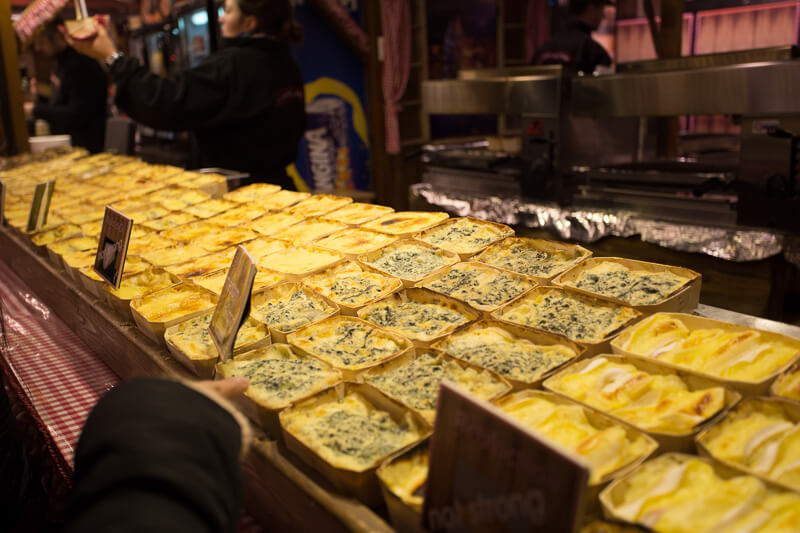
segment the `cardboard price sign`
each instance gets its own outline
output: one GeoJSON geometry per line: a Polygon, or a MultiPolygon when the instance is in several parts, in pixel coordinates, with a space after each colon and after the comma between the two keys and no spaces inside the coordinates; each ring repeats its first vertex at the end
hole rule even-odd
{"type": "Polygon", "coordinates": [[[232,354],[238,332],[242,325],[249,315],[252,289],[257,272],[257,268],[254,260],[243,246],[238,246],[209,326],[209,332],[223,362],[229,360],[232,354]]]}
{"type": "Polygon", "coordinates": [[[491,405],[461,391],[445,381],[440,387],[434,433],[431,440],[430,463],[422,518],[424,527],[429,531],[468,532],[488,531],[497,532],[524,532],[571,533],[577,531],[581,525],[589,473],[587,466],[578,458],[536,435],[491,405]]]}
{"type": "Polygon", "coordinates": [[[55,181],[49,181],[40,183],[36,185],[29,215],[26,227],[27,232],[37,231],[41,229],[46,225],[50,203],[55,187],[55,181]]]}
{"type": "Polygon", "coordinates": [[[94,270],[99,276],[116,289],[119,288],[124,269],[125,262],[133,224],[133,219],[111,207],[107,206],[105,212],[94,265],[94,270]]]}

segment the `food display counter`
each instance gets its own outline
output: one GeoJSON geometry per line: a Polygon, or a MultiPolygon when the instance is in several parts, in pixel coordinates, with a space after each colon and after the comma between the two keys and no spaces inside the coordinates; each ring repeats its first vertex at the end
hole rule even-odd
{"type": "Polygon", "coordinates": [[[762,503],[780,510],[780,518],[800,520],[800,499],[794,442],[796,408],[772,409],[798,401],[793,367],[800,358],[800,328],[699,305],[701,276],[687,268],[596,256],[582,246],[517,237],[511,227],[474,218],[451,218],[444,212],[389,212],[365,207],[363,217],[348,198],[294,193],[257,185],[227,193],[214,178],[120,157],[72,152],[0,172],[8,190],[5,224],[0,230],[0,260],[122,379],[140,376],[196,378],[202,375],[247,376],[252,384],[240,406],[259,429],[259,439],[243,464],[248,512],[269,530],[368,531],[415,530],[427,473],[426,438],[436,431],[436,395],[443,376],[589,464],[587,520],[605,517],[646,526],[668,527],[684,496],[676,482],[664,489],[674,496],[660,514],[651,513],[652,485],[698,470],[708,485],[726,488],[731,477],[730,501],[711,502],[722,508],[741,504],[740,484],[752,488],[743,518],[758,531],[762,503]],[[234,247],[240,244],[257,256],[260,284],[254,291],[251,321],[232,360],[215,367],[202,319],[213,307],[234,247]],[[93,250],[83,242],[94,237],[104,204],[130,214],[135,221],[128,267],[119,290],[113,292],[92,278],[93,250]],[[781,425],[780,456],[765,469],[752,470],[737,456],[723,455],[718,444],[746,407],[781,425]],[[37,231],[24,231],[34,184],[45,175],[56,180],[48,225],[37,231]],[[341,252],[341,241],[363,248],[364,254],[341,252]],[[742,401],[770,395],[775,399],[749,406],[742,401]],[[634,391],[625,376],[648,386],[634,391]]]}

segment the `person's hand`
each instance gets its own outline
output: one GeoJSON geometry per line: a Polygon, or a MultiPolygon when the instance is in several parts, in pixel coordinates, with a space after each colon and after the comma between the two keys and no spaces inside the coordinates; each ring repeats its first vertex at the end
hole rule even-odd
{"type": "Polygon", "coordinates": [[[249,383],[247,379],[243,377],[236,377],[219,380],[209,380],[196,382],[195,386],[200,389],[211,391],[229,400],[234,400],[243,394],[248,389],[249,383]]]}
{"type": "Polygon", "coordinates": [[[103,61],[116,52],[117,48],[110,36],[107,28],[103,21],[96,18],[93,20],[96,33],[94,37],[86,39],[76,39],[69,35],[64,27],[59,28],[65,39],[69,45],[79,52],[100,61],[103,61]]]}

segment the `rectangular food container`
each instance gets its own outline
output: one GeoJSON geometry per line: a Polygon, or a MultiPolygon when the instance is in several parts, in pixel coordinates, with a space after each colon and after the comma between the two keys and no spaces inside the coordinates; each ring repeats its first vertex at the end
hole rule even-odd
{"type": "Polygon", "coordinates": [[[767,394],[773,381],[800,358],[800,339],[794,338],[741,325],[719,321],[688,314],[672,313],[662,313],[667,317],[679,319],[691,330],[716,328],[731,332],[738,332],[750,330],[758,332],[770,341],[782,341],[797,349],[797,353],[788,363],[777,369],[766,378],[758,382],[754,382],[730,380],[674,364],[631,352],[625,348],[639,325],[634,325],[626,329],[610,343],[614,353],[637,359],[652,361],[661,366],[694,374],[715,382],[740,393],[744,396],[757,396],[767,394]]]}
{"type": "MultiPolygon", "coordinates": [[[[389,286],[378,297],[359,305],[348,305],[323,294],[324,297],[338,306],[342,315],[356,317],[358,311],[364,307],[399,291],[403,289],[403,284],[401,280],[364,268],[360,265],[354,262],[343,263],[315,275],[312,277],[330,275],[334,275],[342,269],[349,268],[374,275],[381,276],[389,281],[389,286]]],[[[308,283],[312,276],[308,276],[303,279],[303,284],[310,289],[319,292],[308,283]]]]}
{"type": "MultiPolygon", "coordinates": [[[[280,412],[279,416],[284,440],[288,449],[303,461],[314,469],[343,493],[353,496],[368,506],[378,505],[381,500],[381,493],[376,473],[379,466],[388,456],[380,459],[371,467],[362,471],[354,471],[338,468],[332,465],[298,439],[286,429],[285,421],[292,408],[280,412]]],[[[408,422],[419,430],[420,438],[397,451],[409,449],[429,436],[432,430],[423,418],[366,384],[344,383],[313,396],[292,406],[316,405],[329,402],[343,397],[352,392],[358,393],[375,408],[388,413],[397,422],[408,422]]]]}
{"type": "Polygon", "coordinates": [[[448,218],[448,214],[444,212],[414,211],[401,211],[384,215],[365,223],[361,227],[366,229],[370,229],[402,238],[409,238],[416,234],[429,228],[448,218]]]}
{"type": "Polygon", "coordinates": [[[367,269],[400,279],[407,288],[413,287],[418,283],[425,279],[438,273],[446,270],[451,266],[459,262],[458,255],[441,249],[425,243],[408,239],[403,240],[399,240],[372,252],[358,256],[357,260],[360,265],[367,269]],[[408,244],[412,244],[433,251],[438,255],[444,258],[448,263],[421,276],[412,278],[404,278],[373,265],[372,262],[380,257],[387,251],[394,248],[403,246],[408,244]]]}
{"type": "MultiPolygon", "coordinates": [[[[709,458],[725,467],[756,477],[771,486],[790,491],[800,492],[800,488],[792,486],[757,473],[743,465],[730,461],[715,457],[707,447],[708,441],[722,429],[723,420],[719,420],[719,424],[708,426],[701,432],[695,436],[696,449],[700,455],[709,458]]],[[[745,399],[737,406],[731,410],[731,414],[746,406],[751,405],[757,407],[761,405],[768,405],[781,408],[786,415],[788,420],[795,424],[800,424],[800,405],[789,400],[774,398],[762,398],[755,397],[745,399]]]]}
{"type": "Polygon", "coordinates": [[[288,335],[308,326],[314,324],[339,313],[338,307],[323,296],[297,283],[281,283],[271,288],[262,290],[253,293],[251,303],[251,315],[258,320],[267,324],[273,342],[278,343],[286,343],[288,335]],[[311,322],[289,330],[284,331],[268,323],[258,308],[266,301],[288,297],[297,290],[302,291],[307,298],[315,300],[321,304],[325,310],[323,315],[311,322]]]}
{"type": "MultiPolygon", "coordinates": [[[[317,274],[344,262],[346,259],[344,255],[333,252],[311,245],[291,247],[286,250],[266,255],[261,258],[258,262],[259,267],[274,271],[285,276],[287,281],[298,282],[307,276],[317,274]],[[320,266],[302,268],[298,266],[297,268],[287,268],[287,265],[283,265],[276,263],[276,259],[290,257],[294,255],[300,259],[303,253],[309,253],[313,255],[318,255],[320,259],[320,266]]],[[[276,237],[280,237],[279,233],[276,237]]]]}
{"type": "MultiPolygon", "coordinates": [[[[595,297],[585,295],[569,289],[544,286],[539,286],[523,294],[491,313],[492,318],[506,324],[512,325],[551,334],[560,335],[560,334],[513,322],[504,318],[503,314],[521,300],[532,296],[536,293],[555,289],[567,292],[594,303],[598,305],[611,305],[618,306],[619,304],[595,297]]],[[[574,341],[584,347],[585,351],[584,356],[589,356],[610,351],[610,341],[619,335],[626,328],[639,321],[643,317],[638,311],[632,310],[632,316],[624,323],[614,330],[601,340],[596,342],[580,341],[574,341]]]]}
{"type": "MultiPolygon", "coordinates": [[[[562,345],[572,350],[576,356],[545,372],[531,382],[514,379],[507,376],[502,377],[510,383],[515,391],[531,388],[535,389],[539,388],[545,380],[573,362],[582,359],[585,353],[585,347],[562,336],[550,333],[546,333],[515,325],[490,319],[485,319],[469,325],[459,330],[457,334],[488,327],[498,327],[510,333],[516,338],[527,340],[534,344],[547,346],[562,345]]],[[[449,340],[449,336],[434,344],[433,348],[443,351],[454,357],[459,357],[446,351],[449,340]]]]}
{"type": "Polygon", "coordinates": [[[591,251],[581,246],[554,241],[521,237],[509,237],[497,243],[490,245],[479,254],[473,257],[471,260],[484,263],[484,259],[495,249],[505,249],[510,248],[515,241],[521,241],[531,248],[544,253],[553,254],[557,254],[564,253],[572,256],[572,259],[564,263],[562,266],[545,276],[539,276],[523,274],[541,285],[550,285],[552,279],[588,258],[592,255],[591,251]]]}
{"type": "Polygon", "coordinates": [[[367,317],[371,310],[379,306],[386,304],[397,306],[409,300],[413,300],[422,303],[429,303],[443,305],[466,317],[467,321],[463,324],[454,325],[435,335],[425,335],[414,338],[400,331],[389,327],[381,326],[411,340],[416,348],[423,349],[429,349],[433,344],[479,318],[480,314],[468,306],[457,300],[433,292],[427,289],[413,288],[396,293],[364,307],[358,311],[358,317],[368,321],[367,317]]]}
{"type": "Polygon", "coordinates": [[[644,314],[651,314],[657,312],[689,312],[695,309],[699,303],[702,282],[700,273],[685,268],[647,262],[614,257],[594,257],[588,258],[552,280],[553,284],[560,287],[567,287],[581,293],[606,299],[622,305],[630,306],[644,314]],[[667,271],[690,280],[658,304],[646,305],[632,305],[613,297],[592,292],[578,288],[572,285],[584,271],[604,262],[611,262],[619,264],[632,270],[658,273],[667,271]]]}
{"type": "Polygon", "coordinates": [[[378,468],[377,475],[392,526],[400,533],[424,533],[422,526],[422,507],[414,502],[402,498],[393,491],[384,478],[384,474],[393,463],[411,458],[418,454],[429,454],[429,441],[425,440],[412,448],[392,455],[378,468]]]}
{"type": "Polygon", "coordinates": [[[792,374],[800,371],[800,360],[784,371],[772,384],[769,391],[771,396],[785,400],[800,405],[800,400],[787,397],[780,394],[779,389],[784,381],[792,374]]]}
{"type": "Polygon", "coordinates": [[[434,244],[434,245],[457,254],[461,261],[466,261],[470,258],[480,253],[491,245],[508,237],[513,237],[515,233],[513,229],[507,225],[468,216],[456,218],[448,218],[425,230],[413,235],[414,239],[425,243],[425,236],[444,226],[450,225],[459,220],[464,219],[477,225],[482,225],[490,227],[498,231],[498,237],[492,241],[469,252],[458,252],[448,249],[447,245],[434,244]]]}
{"type": "Polygon", "coordinates": [[[213,293],[195,285],[187,283],[180,283],[180,284],[157,291],[131,301],[130,307],[134,320],[138,327],[143,333],[162,346],[165,345],[164,337],[164,333],[166,329],[179,323],[194,317],[202,315],[212,309],[216,304],[217,300],[217,296],[213,293]],[[195,311],[188,312],[167,320],[161,321],[150,321],[139,312],[139,307],[149,299],[155,298],[161,295],[167,291],[178,292],[182,293],[204,295],[208,297],[209,301],[213,303],[195,311]]]}
{"type": "Polygon", "coordinates": [[[694,440],[697,434],[707,428],[712,426],[724,418],[730,409],[738,403],[742,396],[736,392],[725,389],[724,409],[694,427],[690,432],[682,433],[669,433],[650,431],[643,428],[639,428],[632,423],[591,405],[580,401],[552,388],[552,383],[555,378],[578,373],[599,357],[604,357],[613,363],[622,364],[629,364],[644,372],[654,375],[675,375],[688,385],[688,390],[693,391],[717,387],[719,383],[688,373],[668,369],[648,361],[604,354],[589,359],[585,359],[568,366],[552,376],[543,383],[545,390],[602,413],[606,416],[622,424],[634,427],[654,439],[659,444],[659,453],[676,452],[691,453],[694,449],[694,440]]]}
{"type": "MultiPolygon", "coordinates": [[[[109,285],[105,285],[102,290],[105,300],[114,311],[126,320],[133,320],[130,304],[134,298],[126,299],[121,298],[115,294],[115,290],[109,285]]],[[[144,296],[153,292],[176,285],[180,283],[180,279],[160,268],[154,268],[154,271],[159,274],[165,274],[170,278],[171,282],[168,286],[157,287],[143,293],[141,296],[144,296]]],[[[143,273],[137,274],[129,274],[122,279],[126,278],[135,276],[143,273]]]]}

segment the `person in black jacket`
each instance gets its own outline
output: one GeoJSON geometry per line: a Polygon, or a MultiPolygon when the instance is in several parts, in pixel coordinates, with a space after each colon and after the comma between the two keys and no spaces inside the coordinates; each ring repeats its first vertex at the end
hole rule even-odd
{"type": "Polygon", "coordinates": [[[565,68],[590,74],[594,72],[597,66],[611,66],[611,58],[603,46],[592,38],[591,33],[597,30],[604,17],[604,9],[606,5],[613,5],[610,0],[569,0],[569,13],[570,17],[565,30],[557,33],[537,51],[533,62],[538,65],[549,64],[563,64],[565,68]]]}
{"type": "Polygon", "coordinates": [[[107,110],[108,77],[99,63],[78,53],[70,47],[58,29],[62,21],[59,17],[45,26],[41,34],[36,37],[34,47],[37,52],[57,60],[52,78],[52,92],[49,102],[38,100],[32,108],[32,117],[48,121],[52,134],[70,134],[73,146],[82,146],[93,153],[103,151],[107,110]]]}
{"type": "Polygon", "coordinates": [[[244,392],[249,385],[245,378],[236,378],[217,381],[186,383],[157,379],[141,379],[120,384],[100,399],[87,418],[76,448],[72,498],[65,533],[123,532],[218,533],[236,531],[242,504],[242,485],[240,461],[247,450],[251,436],[249,424],[229,402],[244,392]]]}
{"type": "Polygon", "coordinates": [[[198,152],[195,165],[199,167],[219,167],[247,172],[251,175],[250,182],[267,181],[289,189],[294,188],[284,169],[296,159],[297,148],[306,126],[302,73],[290,54],[289,43],[301,39],[302,31],[294,20],[290,0],[226,0],[224,14],[221,20],[223,43],[221,49],[195,68],[164,78],[152,74],[135,59],[119,53],[103,24],[96,24],[97,36],[89,40],[68,39],[75,49],[106,63],[117,86],[116,104],[138,122],[160,130],[190,130],[195,134],[198,152]]]}

